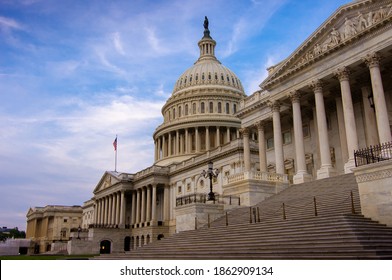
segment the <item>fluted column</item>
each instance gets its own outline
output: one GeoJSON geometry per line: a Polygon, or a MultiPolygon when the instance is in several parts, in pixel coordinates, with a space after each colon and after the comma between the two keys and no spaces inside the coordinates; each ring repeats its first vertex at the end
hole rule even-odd
{"type": "Polygon", "coordinates": [[[270,103],[271,111],[272,109],[273,125],[274,145],[275,155],[276,173],[280,174],[284,174],[285,173],[284,164],[283,143],[281,126],[280,113],[280,105],[279,101],[275,101],[270,103]]]}
{"type": "Polygon", "coordinates": [[[186,128],[185,131],[185,154],[191,153],[190,152],[191,149],[189,147],[189,135],[188,128],[186,128]]]}
{"type": "Polygon", "coordinates": [[[344,120],[343,108],[342,101],[341,97],[336,97],[335,102],[336,100],[337,117],[338,123],[339,135],[341,151],[341,155],[343,163],[347,162],[348,158],[348,153],[347,142],[345,125],[344,120]]]}
{"type": "Polygon", "coordinates": [[[170,195],[169,193],[170,189],[170,185],[165,185],[164,188],[164,210],[163,208],[164,214],[164,221],[167,222],[170,220],[169,214],[170,200],[170,195]]]}
{"type": "Polygon", "coordinates": [[[151,223],[152,225],[156,225],[157,219],[156,207],[157,201],[157,185],[154,184],[152,187],[152,208],[151,219],[151,223]]]}
{"type": "Polygon", "coordinates": [[[321,166],[319,170],[317,170],[317,179],[327,178],[336,175],[336,172],[332,165],[328,133],[327,120],[325,110],[324,100],[322,86],[322,82],[319,80],[313,82],[310,86],[313,90],[315,95],[316,111],[317,120],[318,134],[320,154],[321,166]]]}
{"type": "Polygon", "coordinates": [[[205,139],[206,149],[207,151],[210,150],[210,139],[209,128],[207,125],[206,130],[205,139]]]}
{"type": "Polygon", "coordinates": [[[200,137],[198,129],[198,127],[196,127],[195,130],[195,143],[196,153],[199,153],[200,151],[200,137]]]}
{"type": "Polygon", "coordinates": [[[230,127],[227,127],[226,130],[226,139],[227,139],[226,143],[229,143],[230,141],[230,127]]]}
{"type": "Polygon", "coordinates": [[[120,219],[121,201],[120,201],[121,199],[121,195],[118,191],[116,194],[117,199],[116,197],[116,219],[115,224],[118,226],[120,223],[120,219]]]}
{"type": "Polygon", "coordinates": [[[125,226],[125,212],[126,208],[125,193],[124,191],[121,191],[120,204],[120,222],[119,226],[120,228],[124,228],[125,226]]]}
{"type": "Polygon", "coordinates": [[[104,202],[102,198],[99,201],[100,205],[99,220],[99,224],[102,225],[104,224],[104,202]]]}
{"type": "Polygon", "coordinates": [[[108,223],[108,198],[106,195],[104,198],[104,223],[102,224],[107,225],[108,223]]]}
{"type": "Polygon", "coordinates": [[[358,139],[357,135],[353,104],[352,102],[351,91],[349,81],[349,70],[345,67],[340,69],[335,73],[340,82],[343,108],[344,117],[346,132],[348,152],[348,160],[345,165],[345,173],[351,173],[353,168],[355,167],[354,152],[356,150],[358,150],[358,139]]]}
{"type": "Polygon", "coordinates": [[[141,189],[141,221],[140,221],[142,225],[146,220],[146,202],[145,204],[146,200],[146,191],[144,187],[142,188],[141,189]]]}
{"type": "Polygon", "coordinates": [[[135,225],[136,223],[136,191],[133,191],[132,194],[132,211],[131,215],[132,219],[132,224],[135,225]]]}
{"type": "Polygon", "coordinates": [[[293,183],[296,184],[303,183],[312,180],[311,176],[307,173],[305,157],[305,151],[303,135],[302,120],[300,104],[300,93],[297,91],[290,93],[291,102],[292,100],[293,118],[294,134],[295,142],[296,164],[296,173],[293,178],[293,183]]]}
{"type": "Polygon", "coordinates": [[[115,193],[113,194],[112,195],[112,207],[111,222],[112,225],[115,225],[116,209],[116,197],[115,193]]]}
{"type": "Polygon", "coordinates": [[[370,71],[371,80],[373,92],[374,103],[376,114],[377,125],[379,138],[380,143],[386,143],[392,141],[387,107],[386,104],[384,91],[380,69],[379,65],[380,61],[380,57],[377,53],[373,53],[366,56],[365,61],[370,71]]]}
{"type": "Polygon", "coordinates": [[[157,142],[158,140],[158,158],[156,159],[160,160],[163,156],[161,154],[161,139],[159,136],[157,142]]]}
{"type": "Polygon", "coordinates": [[[97,224],[101,224],[102,223],[101,218],[102,217],[101,212],[101,201],[99,198],[97,201],[97,219],[95,223],[97,224]]]}
{"type": "Polygon", "coordinates": [[[267,166],[266,149],[265,136],[264,123],[261,121],[260,121],[256,123],[256,126],[258,130],[258,134],[259,150],[259,161],[260,167],[259,167],[261,172],[267,172],[267,166]]]}
{"type": "Polygon", "coordinates": [[[171,156],[173,154],[172,149],[172,137],[170,132],[168,135],[168,156],[171,156]]]}
{"type": "Polygon", "coordinates": [[[139,224],[140,222],[140,189],[137,189],[136,192],[137,192],[136,195],[136,224],[139,224]]]}
{"type": "Polygon", "coordinates": [[[247,172],[251,170],[251,161],[249,137],[249,129],[245,127],[240,130],[241,133],[243,138],[244,154],[244,166],[245,170],[243,171],[247,172]]]}
{"type": "Polygon", "coordinates": [[[167,155],[166,143],[166,139],[165,135],[162,135],[162,158],[165,158],[167,155]]]}
{"type": "Polygon", "coordinates": [[[216,129],[216,147],[220,146],[220,129],[218,126],[216,129]]]}
{"type": "Polygon", "coordinates": [[[146,196],[147,194],[146,205],[146,222],[150,222],[151,218],[151,185],[150,187],[148,184],[146,192],[147,190],[146,196]]]}
{"type": "Polygon", "coordinates": [[[175,154],[178,155],[180,154],[180,150],[179,143],[180,145],[179,136],[179,132],[177,129],[176,133],[175,144],[175,154]]]}

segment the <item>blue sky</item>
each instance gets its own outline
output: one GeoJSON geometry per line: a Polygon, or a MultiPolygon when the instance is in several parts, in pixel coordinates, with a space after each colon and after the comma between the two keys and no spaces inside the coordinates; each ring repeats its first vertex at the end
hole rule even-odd
{"type": "Polygon", "coordinates": [[[154,146],[152,136],[155,128],[162,122],[161,107],[169,96],[178,77],[197,60],[199,52],[197,42],[202,38],[204,15],[209,17],[211,36],[217,41],[216,56],[241,79],[247,95],[251,95],[266,76],[266,68],[279,62],[292,52],[325,20],[340,6],[350,0],[259,0],[239,1],[235,0],[163,1],[131,0],[108,1],[0,0],[0,226],[26,228],[26,211],[33,206],[58,205],[80,205],[93,196],[92,192],[105,170],[114,170],[114,158],[113,141],[118,133],[118,171],[136,172],[153,164],[154,146]]]}

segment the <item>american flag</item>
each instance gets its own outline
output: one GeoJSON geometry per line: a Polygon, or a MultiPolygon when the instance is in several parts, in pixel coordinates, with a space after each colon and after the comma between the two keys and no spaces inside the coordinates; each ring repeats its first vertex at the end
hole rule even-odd
{"type": "Polygon", "coordinates": [[[114,149],[116,152],[117,150],[117,135],[113,143],[114,149]]]}

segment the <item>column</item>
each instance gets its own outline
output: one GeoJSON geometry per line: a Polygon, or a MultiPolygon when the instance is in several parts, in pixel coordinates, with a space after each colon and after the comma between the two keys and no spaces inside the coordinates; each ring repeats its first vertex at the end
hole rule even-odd
{"type": "Polygon", "coordinates": [[[205,139],[206,151],[210,150],[210,139],[209,132],[209,128],[207,125],[206,130],[205,139]]]}
{"type": "Polygon", "coordinates": [[[140,189],[137,189],[136,192],[137,192],[136,197],[136,224],[139,224],[140,222],[140,189]]]}
{"type": "Polygon", "coordinates": [[[373,92],[374,106],[375,106],[378,134],[380,143],[384,143],[391,142],[391,132],[390,128],[387,108],[385,98],[382,80],[379,65],[380,61],[380,57],[377,53],[373,53],[366,56],[365,61],[370,71],[371,80],[373,92]]]}
{"type": "Polygon", "coordinates": [[[256,126],[258,130],[259,151],[259,156],[260,172],[267,172],[267,168],[266,149],[265,136],[264,123],[261,121],[260,121],[256,123],[256,126]]]}
{"type": "Polygon", "coordinates": [[[157,191],[157,186],[155,183],[152,187],[152,208],[151,219],[151,223],[152,225],[156,225],[157,218],[156,214],[157,191]]]}
{"type": "Polygon", "coordinates": [[[196,153],[199,153],[200,151],[200,137],[198,129],[198,127],[196,127],[195,130],[195,143],[196,153]]]}
{"type": "Polygon", "coordinates": [[[145,217],[146,219],[146,203],[145,205],[146,199],[146,192],[144,187],[142,188],[141,189],[141,219],[140,221],[142,225],[146,220],[145,217]]]}
{"type": "Polygon", "coordinates": [[[342,101],[341,97],[336,97],[335,102],[336,100],[337,115],[339,134],[341,151],[341,155],[343,163],[347,162],[348,158],[348,151],[347,144],[346,131],[344,121],[343,108],[342,101]]]}
{"type": "Polygon", "coordinates": [[[218,126],[216,129],[216,147],[219,147],[220,145],[220,129],[218,126]]]}
{"type": "Polygon", "coordinates": [[[103,198],[99,199],[99,206],[100,204],[99,211],[99,223],[101,226],[104,222],[103,207],[103,199],[101,199],[103,198]]]}
{"type": "Polygon", "coordinates": [[[324,100],[323,96],[322,83],[320,80],[317,80],[312,82],[310,86],[314,92],[315,96],[316,110],[318,133],[321,166],[319,170],[317,170],[317,179],[327,178],[336,175],[336,172],[332,165],[331,159],[329,142],[328,133],[327,120],[325,112],[324,100]]]}
{"type": "Polygon", "coordinates": [[[305,151],[303,134],[302,121],[301,111],[300,104],[300,92],[296,91],[289,94],[292,102],[293,116],[294,137],[295,141],[296,163],[296,173],[293,178],[293,183],[296,184],[307,182],[312,180],[311,176],[307,173],[305,157],[305,151]]]}
{"type": "Polygon", "coordinates": [[[172,154],[172,140],[171,133],[169,133],[168,136],[168,156],[171,156],[172,154]]]}
{"type": "Polygon", "coordinates": [[[154,161],[157,161],[158,159],[158,141],[157,138],[154,142],[155,148],[154,161]]]}
{"type": "Polygon", "coordinates": [[[126,205],[125,196],[125,192],[123,191],[121,191],[120,206],[120,222],[119,227],[121,228],[125,228],[125,209],[126,205]]]}
{"type": "Polygon", "coordinates": [[[348,152],[348,160],[345,165],[345,173],[352,173],[351,169],[355,167],[354,152],[356,150],[358,150],[358,142],[354,112],[349,81],[349,70],[345,67],[340,69],[335,73],[340,82],[343,109],[344,117],[346,132],[348,152]]]}
{"type": "MultiPolygon", "coordinates": [[[[169,221],[170,219],[169,214],[170,200],[169,202],[170,197],[169,193],[170,189],[170,185],[165,185],[164,190],[164,219],[165,223],[169,221]]],[[[166,225],[168,225],[167,223],[166,225]]]]}
{"type": "Polygon", "coordinates": [[[111,225],[112,223],[112,212],[113,198],[110,194],[108,197],[109,202],[108,211],[108,225],[111,225]]]}
{"type": "Polygon", "coordinates": [[[227,139],[226,143],[229,143],[230,141],[230,127],[227,127],[226,130],[226,139],[227,139]]]}
{"type": "Polygon", "coordinates": [[[162,135],[162,158],[165,158],[167,156],[166,143],[165,135],[162,135]]]}
{"type": "Polygon", "coordinates": [[[244,170],[245,172],[249,172],[251,169],[250,149],[249,136],[249,129],[245,127],[246,128],[242,128],[240,131],[243,137],[244,155],[244,166],[245,164],[244,170]]]}
{"type": "Polygon", "coordinates": [[[112,195],[112,208],[111,223],[113,225],[115,225],[116,209],[116,197],[115,193],[113,194],[112,195]]]}
{"type": "Polygon", "coordinates": [[[115,223],[118,227],[120,223],[120,210],[121,205],[120,203],[121,197],[119,192],[117,192],[116,195],[116,221],[115,223]]]}
{"type": "Polygon", "coordinates": [[[190,146],[189,143],[189,139],[188,128],[186,128],[185,131],[185,154],[191,153],[190,152],[191,149],[188,147],[190,146]]]}
{"type": "Polygon", "coordinates": [[[161,139],[159,136],[157,142],[158,140],[158,159],[159,161],[162,157],[161,152],[161,139]]]}
{"type": "Polygon", "coordinates": [[[103,224],[106,225],[107,223],[107,208],[108,202],[107,197],[102,198],[104,199],[104,203],[103,207],[104,205],[103,210],[104,208],[103,215],[103,224]]]}
{"type": "Polygon", "coordinates": [[[180,141],[179,136],[179,132],[177,129],[176,133],[175,146],[175,154],[178,155],[180,154],[180,149],[179,145],[180,143],[179,139],[180,141]]]}
{"type": "Polygon", "coordinates": [[[133,191],[132,194],[132,214],[131,212],[132,218],[132,224],[135,225],[136,225],[136,191],[133,191]]]}
{"type": "Polygon", "coordinates": [[[273,123],[274,146],[275,154],[276,174],[283,174],[285,173],[284,164],[283,143],[281,127],[280,114],[280,105],[279,101],[275,101],[270,104],[270,106],[272,111],[273,123]]]}
{"type": "Polygon", "coordinates": [[[371,91],[369,87],[367,86],[363,86],[361,87],[363,106],[363,110],[365,126],[366,145],[368,146],[372,146],[376,145],[380,143],[378,136],[377,124],[376,119],[375,112],[371,106],[370,107],[369,96],[371,96],[371,91]]]}
{"type": "Polygon", "coordinates": [[[151,218],[151,186],[148,185],[147,188],[147,199],[146,206],[147,204],[146,209],[146,222],[150,222],[151,218]]]}

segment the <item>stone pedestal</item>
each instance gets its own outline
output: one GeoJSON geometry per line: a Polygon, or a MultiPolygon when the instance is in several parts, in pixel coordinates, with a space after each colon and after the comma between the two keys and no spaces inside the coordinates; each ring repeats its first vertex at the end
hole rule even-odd
{"type": "Polygon", "coordinates": [[[362,213],[364,216],[380,222],[389,226],[392,226],[392,160],[366,165],[353,169],[358,184],[362,213]]]}

